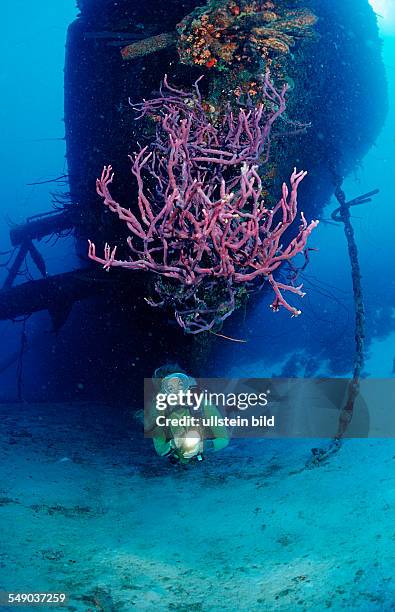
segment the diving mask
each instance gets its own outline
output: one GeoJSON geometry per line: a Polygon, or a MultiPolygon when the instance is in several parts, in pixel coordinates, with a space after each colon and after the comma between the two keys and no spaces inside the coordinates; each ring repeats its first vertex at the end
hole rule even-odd
{"type": "Polygon", "coordinates": [[[194,379],[183,373],[176,372],[166,376],[162,381],[161,386],[164,393],[170,394],[171,393],[176,393],[180,391],[186,392],[190,387],[196,384],[196,382],[194,379]]]}

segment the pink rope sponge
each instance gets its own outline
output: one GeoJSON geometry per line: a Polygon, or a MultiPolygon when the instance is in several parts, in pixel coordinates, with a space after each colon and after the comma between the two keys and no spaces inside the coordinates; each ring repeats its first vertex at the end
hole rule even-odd
{"type": "Polygon", "coordinates": [[[188,93],[171,87],[165,78],[160,97],[144,102],[136,107],[142,115],[152,118],[157,126],[155,140],[130,157],[138,191],[138,213],[125,208],[112,198],[110,188],[114,175],[111,166],[105,167],[97,184],[97,192],[109,209],[125,222],[131,234],[127,241],[131,254],[127,260],[116,259],[117,247],[104,246],[104,257],[97,256],[94,244],[89,240],[89,257],[106,268],[119,267],[153,273],[156,298],[145,298],[150,305],[173,309],[177,322],[188,333],[195,334],[205,331],[219,329],[222,323],[242,302],[245,297],[268,282],[275,291],[271,309],[276,312],[282,306],[296,316],[302,313],[285,299],[284,291],[303,297],[302,286],[281,283],[274,275],[281,265],[306,252],[308,238],[319,221],[307,222],[302,211],[300,224],[295,236],[285,247],[282,243],[284,234],[297,218],[297,189],[307,173],[294,170],[290,179],[290,190],[285,182],[282,187],[282,197],[274,207],[266,207],[259,167],[269,159],[270,135],[274,123],[285,111],[286,86],[278,93],[267,74],[262,84],[263,102],[254,107],[240,109],[236,114],[229,107],[220,121],[215,123],[205,109],[197,81],[193,92],[188,93]]]}

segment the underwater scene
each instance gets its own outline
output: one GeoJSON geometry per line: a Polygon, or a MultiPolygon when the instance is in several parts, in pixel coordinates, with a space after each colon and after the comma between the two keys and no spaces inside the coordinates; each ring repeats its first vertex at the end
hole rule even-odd
{"type": "Polygon", "coordinates": [[[64,610],[72,612],[179,611],[395,611],[395,277],[394,273],[395,79],[395,0],[4,0],[0,80],[2,99],[0,269],[0,610],[64,610]]]}

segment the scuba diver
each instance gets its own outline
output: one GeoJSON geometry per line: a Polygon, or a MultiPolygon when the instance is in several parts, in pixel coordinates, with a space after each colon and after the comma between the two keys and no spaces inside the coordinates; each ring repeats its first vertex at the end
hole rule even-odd
{"type": "MultiPolygon", "coordinates": [[[[229,444],[229,434],[225,426],[204,427],[204,437],[202,428],[198,426],[185,427],[176,423],[183,417],[204,417],[209,418],[213,416],[222,417],[216,407],[208,404],[203,404],[197,412],[186,405],[167,406],[166,410],[159,413],[153,401],[151,414],[146,418],[145,431],[152,436],[155,450],[159,456],[166,457],[173,463],[187,464],[192,461],[201,461],[207,452],[220,450],[229,444]],[[161,413],[173,421],[169,427],[159,426],[156,422],[157,415],[161,413]]],[[[156,369],[153,378],[159,393],[170,394],[185,393],[191,388],[196,386],[196,381],[190,377],[176,365],[167,365],[156,369]]]]}

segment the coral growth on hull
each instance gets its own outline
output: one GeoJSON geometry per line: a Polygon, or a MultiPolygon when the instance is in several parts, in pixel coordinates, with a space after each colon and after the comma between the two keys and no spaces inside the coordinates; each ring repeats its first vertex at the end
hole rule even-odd
{"type": "Polygon", "coordinates": [[[90,242],[89,257],[103,265],[108,270],[112,267],[121,267],[136,271],[148,271],[160,277],[154,284],[157,300],[146,299],[152,306],[169,307],[174,310],[176,320],[186,332],[194,334],[218,328],[244,298],[267,282],[276,294],[271,307],[276,312],[282,305],[296,317],[301,311],[288,303],[282,292],[286,291],[303,297],[302,286],[280,282],[274,275],[284,262],[288,262],[305,251],[308,237],[319,221],[308,224],[303,214],[297,234],[287,245],[283,245],[284,234],[297,218],[297,188],[307,173],[294,171],[290,179],[291,191],[283,183],[281,200],[271,209],[262,198],[263,186],[258,167],[268,161],[270,148],[270,135],[274,122],[284,113],[286,86],[279,93],[273,85],[268,72],[261,90],[266,104],[241,109],[235,114],[229,106],[215,125],[209,117],[197,83],[192,94],[170,87],[166,79],[159,98],[143,102],[137,108],[156,123],[156,139],[131,157],[132,170],[138,185],[138,216],[115,201],[108,189],[114,177],[111,166],[105,167],[97,185],[97,191],[107,207],[126,223],[131,235],[127,241],[132,254],[127,260],[116,259],[116,247],[105,246],[104,258],[97,256],[94,243],[90,242]]]}

